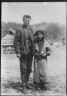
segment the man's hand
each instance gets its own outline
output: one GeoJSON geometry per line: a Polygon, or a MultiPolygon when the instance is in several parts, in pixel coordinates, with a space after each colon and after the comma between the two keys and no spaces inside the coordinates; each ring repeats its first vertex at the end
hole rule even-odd
{"type": "Polygon", "coordinates": [[[20,58],[22,56],[19,54],[17,54],[17,57],[20,58]]]}

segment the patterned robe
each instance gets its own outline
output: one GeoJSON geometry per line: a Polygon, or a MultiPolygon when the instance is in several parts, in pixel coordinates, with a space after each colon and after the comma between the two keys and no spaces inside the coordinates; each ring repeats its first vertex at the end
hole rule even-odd
{"type": "MultiPolygon", "coordinates": [[[[44,59],[38,60],[34,58],[34,83],[40,83],[40,81],[46,84],[47,83],[49,82],[48,67],[47,60],[47,54],[46,57],[44,59]]],[[[50,45],[47,41],[44,40],[43,46],[41,46],[42,48],[39,48],[39,45],[36,43],[35,44],[35,48],[37,51],[37,52],[41,51],[40,52],[40,54],[47,53],[51,54],[51,50],[50,45]],[[48,46],[49,50],[47,51],[46,49],[48,46]],[[40,49],[42,50],[40,51],[39,49],[40,49]]]]}

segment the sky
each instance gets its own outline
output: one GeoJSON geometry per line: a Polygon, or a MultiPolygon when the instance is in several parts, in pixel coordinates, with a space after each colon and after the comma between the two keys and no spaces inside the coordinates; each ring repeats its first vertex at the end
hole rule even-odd
{"type": "Polygon", "coordinates": [[[6,23],[9,22],[23,23],[23,18],[22,20],[23,15],[30,15],[32,19],[31,20],[31,24],[34,24],[32,25],[37,24],[43,22],[47,22],[47,23],[51,22],[56,23],[54,22],[61,24],[66,24],[66,2],[2,2],[1,5],[2,3],[1,10],[1,21],[6,22],[6,23]]]}

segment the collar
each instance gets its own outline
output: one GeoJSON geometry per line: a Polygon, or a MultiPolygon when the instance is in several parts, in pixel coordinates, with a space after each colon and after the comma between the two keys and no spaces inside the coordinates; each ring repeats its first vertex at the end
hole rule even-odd
{"type": "Polygon", "coordinates": [[[22,27],[25,28],[30,29],[30,26],[27,26],[23,24],[22,27]]]}

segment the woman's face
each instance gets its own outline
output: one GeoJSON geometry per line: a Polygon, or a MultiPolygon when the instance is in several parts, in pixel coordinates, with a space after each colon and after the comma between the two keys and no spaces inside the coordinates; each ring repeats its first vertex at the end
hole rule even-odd
{"type": "Polygon", "coordinates": [[[37,36],[38,38],[42,38],[43,37],[41,33],[40,32],[37,36]]]}

